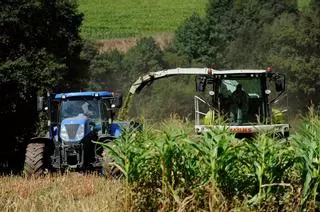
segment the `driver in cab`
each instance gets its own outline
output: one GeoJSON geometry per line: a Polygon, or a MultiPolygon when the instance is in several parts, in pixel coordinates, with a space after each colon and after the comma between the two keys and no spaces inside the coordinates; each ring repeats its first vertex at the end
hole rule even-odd
{"type": "Polygon", "coordinates": [[[93,109],[92,104],[91,106],[88,102],[84,102],[86,103],[82,104],[82,106],[81,106],[84,113],[84,115],[89,116],[87,117],[92,118],[94,115],[94,111],[90,109],[93,109]]]}
{"type": "Polygon", "coordinates": [[[242,89],[242,85],[240,84],[238,84],[235,91],[232,93],[231,98],[232,102],[231,113],[232,122],[235,122],[240,124],[244,122],[248,108],[248,94],[242,89]]]}

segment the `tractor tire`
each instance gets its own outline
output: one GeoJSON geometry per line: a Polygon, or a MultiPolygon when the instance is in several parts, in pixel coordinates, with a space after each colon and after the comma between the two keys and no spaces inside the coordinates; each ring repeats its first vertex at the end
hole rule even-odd
{"type": "Polygon", "coordinates": [[[47,173],[48,171],[48,160],[46,152],[46,144],[44,143],[31,143],[27,145],[25,157],[24,170],[24,175],[29,176],[39,176],[47,173]]]}

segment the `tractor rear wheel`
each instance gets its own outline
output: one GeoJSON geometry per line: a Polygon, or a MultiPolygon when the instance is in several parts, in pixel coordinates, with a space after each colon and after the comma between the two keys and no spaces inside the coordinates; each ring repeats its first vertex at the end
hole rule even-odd
{"type": "Polygon", "coordinates": [[[37,176],[44,174],[48,171],[48,160],[46,152],[46,147],[45,143],[31,143],[27,145],[27,147],[25,157],[24,169],[24,173],[27,177],[32,175],[37,176]]]}

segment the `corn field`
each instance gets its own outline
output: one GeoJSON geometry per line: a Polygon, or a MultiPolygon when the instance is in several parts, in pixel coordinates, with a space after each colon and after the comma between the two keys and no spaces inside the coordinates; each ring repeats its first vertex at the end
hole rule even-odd
{"type": "Polygon", "coordinates": [[[260,210],[272,211],[279,210],[295,211],[320,209],[317,204],[319,200],[320,164],[320,121],[318,117],[311,113],[300,126],[297,133],[288,140],[278,140],[269,135],[262,135],[250,140],[241,140],[235,139],[235,135],[226,130],[218,131],[213,130],[198,136],[194,136],[192,128],[188,124],[176,118],[165,122],[156,130],[152,127],[145,127],[142,131],[126,132],[121,138],[110,145],[104,145],[112,161],[111,165],[121,172],[125,187],[125,202],[124,206],[126,211],[136,210],[149,211],[159,210],[164,211],[228,211],[232,209],[243,211],[260,210]]]}
{"type": "Polygon", "coordinates": [[[239,140],[226,129],[218,131],[213,130],[200,135],[195,135],[192,124],[187,121],[175,117],[156,125],[145,124],[142,130],[135,130],[125,133],[117,140],[104,145],[107,160],[105,165],[107,178],[95,175],[74,173],[47,175],[42,178],[27,178],[16,176],[6,176],[0,177],[0,211],[7,211],[315,211],[319,211],[320,153],[320,118],[312,112],[309,116],[304,118],[297,131],[287,140],[278,140],[269,135],[260,135],[253,139],[247,140],[239,140]]]}

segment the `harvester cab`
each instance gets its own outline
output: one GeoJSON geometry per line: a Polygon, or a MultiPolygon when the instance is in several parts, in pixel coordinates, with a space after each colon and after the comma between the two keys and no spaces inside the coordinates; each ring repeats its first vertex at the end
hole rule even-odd
{"type": "Polygon", "coordinates": [[[129,91],[131,95],[141,90],[144,86],[153,82],[154,80],[170,76],[185,75],[196,75],[196,88],[199,94],[194,96],[195,114],[195,129],[196,133],[201,133],[209,130],[213,128],[222,128],[226,127],[231,131],[236,133],[237,137],[248,137],[257,133],[268,132],[272,132],[281,137],[289,137],[289,126],[287,118],[287,93],[285,87],[285,76],[279,73],[275,73],[269,68],[265,70],[253,70],[249,69],[241,70],[218,70],[207,68],[178,68],[176,69],[170,69],[156,72],[152,72],[139,78],[132,86],[129,91]]]}
{"type": "Polygon", "coordinates": [[[29,175],[32,174],[40,174],[49,169],[62,170],[66,169],[89,170],[96,170],[102,168],[102,154],[103,148],[92,141],[101,142],[107,142],[119,137],[123,128],[130,123],[126,122],[114,122],[115,110],[122,106],[122,95],[115,93],[104,91],[98,92],[81,92],[54,94],[49,94],[44,98],[38,98],[38,102],[37,106],[38,110],[45,110],[48,115],[48,120],[49,131],[47,137],[41,138],[33,138],[27,147],[24,172],[29,175]]]}
{"type": "Polygon", "coordinates": [[[236,133],[238,137],[245,137],[253,135],[254,133],[269,132],[274,132],[277,136],[284,137],[288,137],[289,133],[289,124],[287,123],[287,94],[285,88],[285,76],[278,73],[273,73],[271,69],[263,70],[229,70],[217,71],[208,69],[208,75],[198,77],[198,81],[197,85],[198,91],[203,92],[207,89],[209,94],[209,98],[205,99],[195,96],[195,128],[197,132],[205,131],[213,125],[216,127],[223,127],[222,124],[227,125],[230,130],[236,133]],[[207,104],[207,109],[202,106],[207,104]]]}

